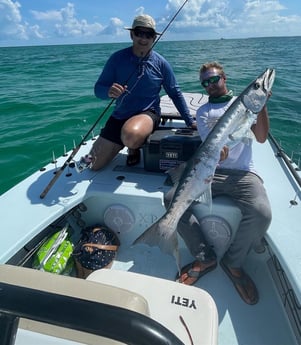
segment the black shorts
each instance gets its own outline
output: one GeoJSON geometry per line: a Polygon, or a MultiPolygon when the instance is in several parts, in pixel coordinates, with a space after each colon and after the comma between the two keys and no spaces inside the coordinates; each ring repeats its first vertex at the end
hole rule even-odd
{"type": "MultiPolygon", "coordinates": [[[[117,119],[112,116],[110,116],[106,123],[104,128],[101,129],[100,136],[106,139],[122,146],[124,146],[124,145],[121,140],[121,131],[123,126],[128,119],[117,119]]],[[[158,128],[158,127],[160,123],[160,116],[152,110],[148,110],[146,111],[140,112],[147,115],[153,120],[153,131],[158,128]]]]}

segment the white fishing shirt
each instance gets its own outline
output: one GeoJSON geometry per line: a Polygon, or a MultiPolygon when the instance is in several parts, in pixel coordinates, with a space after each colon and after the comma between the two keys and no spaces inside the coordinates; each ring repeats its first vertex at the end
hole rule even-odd
{"type": "MultiPolygon", "coordinates": [[[[219,162],[217,168],[234,169],[253,172],[256,173],[252,157],[252,136],[248,135],[248,137],[239,142],[233,147],[229,149],[229,153],[227,158],[223,161],[219,162]]],[[[229,107],[236,98],[237,97],[233,97],[229,102],[221,103],[207,103],[203,105],[197,110],[196,117],[198,132],[203,142],[211,130],[219,119],[229,107]]]]}

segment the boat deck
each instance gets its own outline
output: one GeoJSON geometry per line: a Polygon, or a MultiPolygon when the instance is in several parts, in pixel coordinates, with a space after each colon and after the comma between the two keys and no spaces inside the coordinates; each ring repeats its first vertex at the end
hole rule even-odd
{"type": "MultiPolygon", "coordinates": [[[[140,273],[170,280],[174,280],[177,270],[174,258],[160,252],[158,248],[149,247],[145,245],[131,246],[134,239],[144,230],[160,215],[164,213],[162,202],[163,192],[170,188],[165,183],[166,175],[162,173],[145,172],[143,168],[143,161],[136,168],[129,168],[125,167],[126,153],[124,150],[105,171],[95,173],[90,171],[83,172],[80,176],[80,181],[74,181],[79,175],[71,168],[72,177],[62,176],[56,188],[50,191],[45,199],[41,200],[38,195],[46,185],[53,170],[53,164],[47,174],[38,173],[29,184],[26,198],[23,202],[25,210],[28,206],[28,213],[20,222],[20,232],[31,238],[37,229],[24,229],[32,216],[33,211],[36,216],[36,225],[43,221],[46,227],[59,216],[64,214],[65,210],[75,206],[83,200],[88,209],[83,215],[82,220],[89,219],[89,225],[111,219],[118,219],[113,215],[122,216],[123,221],[114,225],[120,237],[122,244],[112,268],[119,270],[140,273]],[[97,194],[101,190],[101,195],[97,194]]],[[[212,296],[217,306],[219,322],[218,343],[222,345],[251,345],[255,344],[270,345],[298,344],[284,309],[283,302],[273,279],[268,265],[273,261],[267,249],[263,254],[250,253],[245,267],[255,281],[259,291],[260,301],[256,306],[249,306],[242,301],[231,282],[220,267],[200,279],[196,286],[205,290],[212,296]]],[[[283,215],[275,214],[271,230],[276,233],[267,237],[273,255],[278,245],[277,238],[279,231],[275,227],[283,215]]],[[[193,260],[182,242],[180,252],[183,265],[193,260]]],[[[14,192],[9,195],[8,203],[12,203],[16,195],[21,196],[17,185],[14,192]]],[[[19,244],[13,236],[10,244],[14,251],[19,244]]],[[[280,200],[270,194],[272,205],[280,200]]],[[[11,254],[2,250],[2,259],[11,254]]],[[[288,262],[298,258],[297,254],[288,258],[288,262]]],[[[87,146],[79,152],[79,156],[87,151],[87,146]]],[[[292,252],[299,242],[287,249],[292,252]]],[[[267,179],[268,188],[274,182],[267,179]]],[[[289,200],[285,198],[285,202],[288,208],[289,200]]],[[[289,194],[288,198],[293,198],[294,194],[289,194]]],[[[265,149],[261,149],[261,154],[264,155],[265,149]]],[[[270,193],[278,189],[269,189],[270,193]]],[[[298,212],[295,207],[291,211],[298,212]]],[[[263,175],[268,172],[260,171],[263,175]]],[[[156,295],[161,291],[154,291],[156,295]]],[[[280,258],[285,258],[284,253],[280,258]]],[[[78,227],[73,223],[74,228],[78,227]]],[[[297,282],[293,279],[293,284],[297,282]]]]}
{"type": "MultiPolygon", "coordinates": [[[[291,326],[284,310],[283,302],[279,295],[269,267],[273,267],[273,252],[267,250],[262,254],[257,254],[253,250],[250,254],[246,263],[246,270],[252,276],[259,290],[260,300],[256,306],[249,306],[242,301],[229,279],[220,267],[201,278],[195,286],[204,289],[212,296],[218,309],[219,325],[219,339],[218,344],[224,345],[249,344],[272,345],[297,344],[298,342],[292,332],[291,326]]],[[[177,270],[174,258],[167,255],[162,254],[158,248],[153,248],[143,245],[139,245],[129,250],[125,247],[121,249],[112,269],[125,270],[155,276],[166,279],[174,280],[177,270]]],[[[193,260],[183,243],[181,249],[182,266],[193,260]]],[[[160,177],[147,175],[148,181],[154,180],[153,191],[156,195],[156,185],[160,177]]],[[[125,175],[125,181],[132,180],[133,172],[125,175]]],[[[134,188],[139,188],[139,179],[133,178],[137,184],[134,188]]],[[[163,183],[159,189],[163,191],[165,187],[163,183]]],[[[128,234],[128,238],[131,244],[131,235],[128,234]]],[[[267,240],[272,243],[273,237],[267,240]]],[[[145,208],[149,208],[147,204],[143,204],[145,208]]]]}
{"type": "MultiPolygon", "coordinates": [[[[68,213],[67,219],[78,236],[81,226],[99,223],[111,227],[119,236],[121,243],[117,258],[112,266],[112,270],[126,271],[174,281],[177,270],[174,258],[161,252],[158,248],[141,245],[132,246],[133,241],[159,217],[164,214],[163,195],[170,187],[166,182],[166,174],[144,171],[143,158],[139,165],[131,168],[126,167],[126,150],[123,150],[107,168],[99,172],[85,171],[81,174],[68,167],[44,199],[40,199],[40,195],[51,179],[55,170],[64,164],[66,157],[59,158],[57,163],[52,163],[46,166],[45,170],[34,174],[1,197],[0,207],[7,211],[1,217],[3,229],[10,229],[13,223],[13,231],[8,235],[3,230],[0,234],[0,263],[17,263],[19,257],[13,254],[18,253],[22,256],[28,249],[27,244],[44,229],[68,213]],[[82,201],[88,210],[81,213],[80,220],[72,212],[82,201]],[[17,199],[20,206],[17,218],[14,209],[17,199]]],[[[214,300],[218,311],[218,345],[293,345],[301,343],[301,273],[300,264],[301,260],[299,223],[301,202],[300,189],[280,159],[276,157],[271,145],[267,143],[254,145],[255,166],[264,180],[273,211],[273,219],[266,238],[267,247],[264,253],[259,254],[252,251],[248,256],[245,267],[257,285],[260,298],[259,303],[251,307],[242,301],[228,277],[219,266],[199,280],[195,286],[208,292],[214,300]]],[[[77,344],[76,342],[61,340],[44,335],[39,335],[34,338],[36,344],[77,344]]],[[[26,330],[20,330],[16,345],[31,345],[33,341],[26,330]]],[[[185,265],[194,259],[180,240],[181,265],[185,265]]],[[[92,142],[88,141],[87,145],[82,146],[75,158],[77,159],[88,152],[92,142]]],[[[129,288],[130,284],[123,281],[116,281],[112,278],[113,285],[129,288]]],[[[133,283],[130,290],[139,293],[133,283]]],[[[160,291],[152,291],[156,295],[160,295],[160,291]]]]}

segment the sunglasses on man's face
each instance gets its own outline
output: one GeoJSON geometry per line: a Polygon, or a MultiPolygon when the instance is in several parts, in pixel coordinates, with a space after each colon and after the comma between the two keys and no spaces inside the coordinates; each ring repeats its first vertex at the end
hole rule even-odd
{"type": "Polygon", "coordinates": [[[204,88],[206,88],[211,84],[215,84],[219,82],[221,78],[221,76],[219,75],[215,75],[217,76],[213,76],[207,79],[202,81],[201,84],[204,88]]]}
{"type": "Polygon", "coordinates": [[[155,33],[154,31],[146,31],[139,29],[138,30],[137,28],[133,30],[133,32],[136,37],[149,39],[154,38],[156,34],[155,33]]]}

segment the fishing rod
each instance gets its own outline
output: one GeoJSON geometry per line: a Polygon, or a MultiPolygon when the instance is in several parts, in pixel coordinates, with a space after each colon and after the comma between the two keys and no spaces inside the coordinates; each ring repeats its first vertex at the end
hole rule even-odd
{"type": "Polygon", "coordinates": [[[171,19],[164,29],[160,35],[154,43],[151,49],[150,50],[154,48],[154,47],[158,42],[160,39],[164,34],[175,19],[178,15],[182,9],[186,4],[189,0],[184,1],[183,3],[171,19]]]}
{"type": "MultiPolygon", "coordinates": [[[[95,122],[85,135],[80,142],[73,150],[67,159],[64,163],[59,170],[56,171],[54,176],[40,195],[41,200],[42,199],[46,196],[49,191],[72,160],[75,156],[88,137],[94,129],[99,122],[104,116],[107,112],[115,100],[113,97],[106,107],[99,116],[95,122]]],[[[188,1],[189,0],[185,0],[184,2],[175,14],[171,19],[165,28],[155,41],[150,49],[146,55],[146,57],[162,37],[171,24],[188,1]]],[[[131,79],[134,74],[134,71],[128,78],[126,83],[131,79]]]]}
{"type": "Polygon", "coordinates": [[[59,170],[56,171],[54,176],[40,195],[40,198],[43,199],[47,194],[52,187],[63,172],[64,170],[75,156],[90,134],[94,129],[103,116],[104,116],[111,106],[114,101],[114,99],[112,99],[101,114],[93,125],[82,139],[79,144],[75,147],[67,159],[64,163],[59,170]]]}

